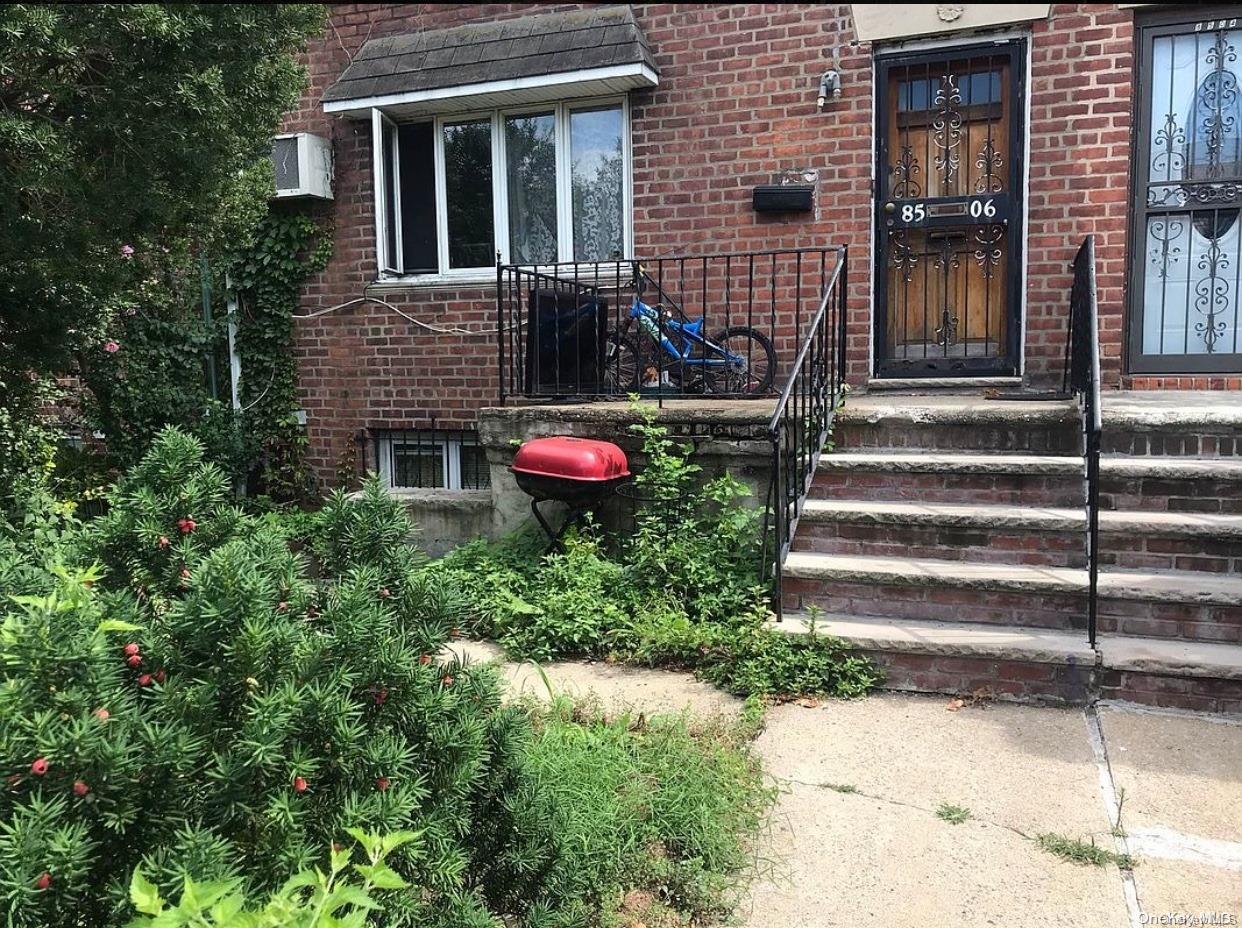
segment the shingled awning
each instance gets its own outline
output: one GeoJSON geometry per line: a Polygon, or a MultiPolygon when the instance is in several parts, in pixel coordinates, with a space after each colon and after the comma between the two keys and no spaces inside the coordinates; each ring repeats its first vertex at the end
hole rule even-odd
{"type": "Polygon", "coordinates": [[[358,116],[368,115],[375,106],[402,116],[527,104],[565,98],[619,93],[659,83],[653,55],[628,5],[553,13],[368,40],[338,80],[322,96],[324,112],[358,116]]]}

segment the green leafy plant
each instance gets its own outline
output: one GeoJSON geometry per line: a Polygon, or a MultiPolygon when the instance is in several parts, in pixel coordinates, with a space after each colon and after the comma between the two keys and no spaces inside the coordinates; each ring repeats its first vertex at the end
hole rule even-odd
{"type": "Polygon", "coordinates": [[[127,928],[363,928],[371,913],[381,908],[373,893],[405,889],[409,884],[384,862],[394,850],[418,841],[418,835],[411,832],[398,832],[380,837],[352,828],[349,832],[364,850],[366,863],[353,863],[352,851],[332,846],[327,870],[316,868],[304,870],[291,877],[260,908],[250,905],[240,879],[200,883],[187,875],[176,905],[164,900],[157,887],[137,870],[130,883],[130,900],[140,916],[130,921],[127,928]]]}
{"type": "Polygon", "coordinates": [[[940,819],[951,824],[955,825],[964,823],[973,817],[971,811],[965,807],[948,803],[941,803],[936,810],[936,816],[940,819]]]}
{"type": "Polygon", "coordinates": [[[1136,868],[1137,862],[1132,855],[1124,854],[1096,845],[1094,839],[1085,841],[1054,833],[1040,833],[1035,839],[1037,847],[1064,860],[1083,865],[1098,866],[1116,865],[1119,869],[1130,870],[1136,868]]]}
{"type": "Polygon", "coordinates": [[[790,635],[769,627],[768,592],[755,581],[762,543],[758,512],[744,505],[745,488],[727,476],[699,485],[690,447],[674,443],[649,414],[634,427],[643,437],[646,466],[637,479],[642,504],[633,534],[609,548],[597,525],[567,535],[562,552],[542,556],[528,540],[509,539],[496,544],[475,542],[451,553],[429,569],[433,575],[462,587],[476,633],[494,637],[515,657],[543,660],[589,655],[643,664],[688,667],[727,691],[743,696],[862,695],[879,682],[881,674],[871,661],[811,627],[808,635],[790,635]]]}

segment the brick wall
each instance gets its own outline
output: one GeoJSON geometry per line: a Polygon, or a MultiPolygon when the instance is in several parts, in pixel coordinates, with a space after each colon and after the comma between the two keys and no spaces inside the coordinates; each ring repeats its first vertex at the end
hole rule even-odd
{"type": "MultiPolygon", "coordinates": [[[[635,244],[637,255],[803,247],[843,242],[849,246],[848,369],[853,382],[866,381],[871,333],[872,47],[852,44],[853,31],[846,5],[713,5],[637,4],[634,11],[656,54],[661,86],[632,94],[635,244]],[[750,209],[750,188],[786,170],[812,170],[819,176],[815,212],[803,218],[769,218],[750,209]],[[820,114],[814,104],[819,75],[831,65],[842,73],[843,95],[820,114]]],[[[1099,235],[1100,303],[1108,380],[1119,383],[1125,255],[1133,15],[1110,5],[1056,5],[1051,21],[1035,24],[1032,32],[1031,167],[1026,369],[1029,381],[1059,378],[1072,253],[1087,232],[1099,235]]],[[[498,395],[494,337],[429,333],[381,306],[365,304],[299,324],[297,345],[314,465],[325,479],[358,452],[352,440],[360,429],[468,422],[498,395]]],[[[488,331],[494,326],[492,296],[484,289],[366,290],[375,277],[369,124],[324,116],[318,98],[368,38],[577,6],[538,4],[424,5],[335,5],[330,28],[306,53],[311,85],[300,107],[286,120],[286,131],[311,131],[332,139],[336,158],[336,198],[329,208],[337,247],[329,267],[306,288],[303,310],[322,309],[366,295],[385,299],[423,324],[488,331]]]]}

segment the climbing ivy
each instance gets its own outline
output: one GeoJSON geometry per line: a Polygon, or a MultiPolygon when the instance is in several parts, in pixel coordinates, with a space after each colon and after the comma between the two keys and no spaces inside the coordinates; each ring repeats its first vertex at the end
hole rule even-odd
{"type": "Polygon", "coordinates": [[[302,287],[309,277],[325,268],[331,253],[331,236],[313,218],[302,213],[273,210],[260,222],[250,243],[225,261],[232,287],[238,296],[238,345],[242,374],[240,389],[245,429],[258,450],[252,477],[252,489],[278,502],[299,502],[315,494],[313,477],[306,462],[307,435],[296,419],[296,362],[292,352],[293,320],[302,287]]]}

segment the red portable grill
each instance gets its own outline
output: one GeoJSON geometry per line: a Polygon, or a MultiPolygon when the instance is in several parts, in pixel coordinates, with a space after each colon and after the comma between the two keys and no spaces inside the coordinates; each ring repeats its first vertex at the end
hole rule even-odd
{"type": "Polygon", "coordinates": [[[567,437],[551,437],[531,440],[521,445],[516,454],[511,468],[520,489],[532,497],[531,508],[534,515],[556,548],[564,531],[588,509],[599,504],[630,477],[626,455],[620,447],[608,442],[567,437]],[[538,508],[538,503],[549,500],[563,503],[571,509],[570,515],[558,532],[553,530],[538,508]]]}

